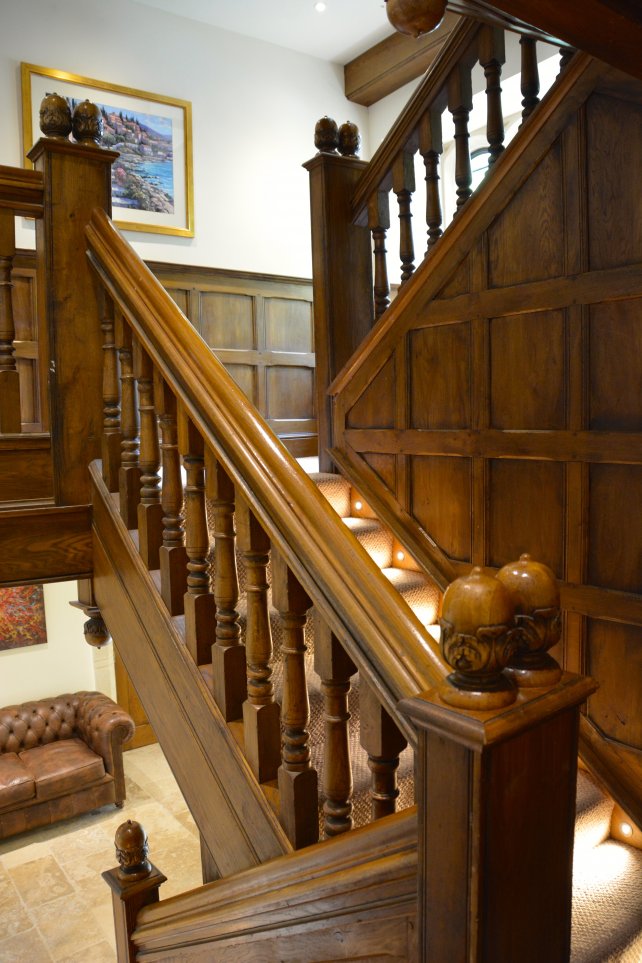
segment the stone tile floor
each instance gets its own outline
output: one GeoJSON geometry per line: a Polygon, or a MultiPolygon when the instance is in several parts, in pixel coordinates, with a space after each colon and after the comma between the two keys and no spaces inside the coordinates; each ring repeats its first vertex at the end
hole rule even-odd
{"type": "Polygon", "coordinates": [[[158,744],[125,752],[127,797],[123,810],[108,806],[73,819],[0,842],[0,963],[114,963],[116,955],[110,890],[100,874],[116,865],[113,839],[117,826],[126,819],[135,819],[143,825],[148,834],[151,860],[169,879],[161,888],[161,899],[201,885],[200,854],[197,829],[158,744]]]}

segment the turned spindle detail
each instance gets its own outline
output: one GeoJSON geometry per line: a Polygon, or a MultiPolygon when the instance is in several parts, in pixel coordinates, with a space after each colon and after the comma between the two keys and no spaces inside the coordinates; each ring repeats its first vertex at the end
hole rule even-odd
{"type": "Polygon", "coordinates": [[[401,284],[411,277],[415,270],[414,259],[414,248],[412,226],[412,215],[411,211],[412,195],[415,189],[414,154],[408,151],[402,151],[393,164],[392,173],[392,188],[397,198],[399,210],[400,240],[401,284]]]}
{"type": "Polygon", "coordinates": [[[184,614],[184,596],[187,589],[187,558],[183,520],[181,515],[183,495],[177,432],[177,403],[174,395],[158,372],[155,372],[155,391],[161,435],[161,445],[162,480],[161,499],[163,532],[159,556],[161,579],[161,596],[171,615],[184,614]]]}
{"type": "Polygon", "coordinates": [[[297,849],[318,841],[318,782],[316,770],[311,767],[309,727],[310,711],[305,669],[305,648],[304,633],[311,600],[281,556],[273,551],[272,559],[273,581],[273,602],[281,617],[283,637],[282,647],[283,669],[282,723],[283,727],[282,762],[278,772],[278,783],[280,802],[280,820],[293,846],[297,849]]]}
{"type": "Polygon", "coordinates": [[[315,647],[314,658],[315,670],[322,680],[322,690],[324,705],[324,761],[322,790],[324,799],[323,804],[324,836],[329,837],[338,835],[351,829],[353,825],[352,812],[353,783],[349,743],[349,720],[348,701],[351,685],[350,679],[356,672],[356,667],[336,638],[321,619],[317,618],[315,622],[315,647]]]}
{"type": "Polygon", "coordinates": [[[235,494],[233,484],[222,465],[208,448],[206,452],[206,490],[212,506],[214,521],[214,595],[216,607],[215,643],[211,651],[213,691],[214,697],[226,721],[231,721],[242,717],[246,693],[246,665],[245,648],[240,641],[240,628],[237,608],[239,593],[236,558],[236,535],[234,527],[235,494]]]}
{"type": "Polygon", "coordinates": [[[388,278],[386,251],[385,245],[387,232],[390,226],[389,199],[386,191],[377,191],[373,196],[368,206],[368,225],[372,233],[374,256],[374,294],[375,318],[380,317],[390,304],[390,290],[388,278]]]}
{"type": "Polygon", "coordinates": [[[242,553],[246,571],[246,621],[245,642],[247,669],[247,698],[243,704],[245,755],[258,781],[265,782],[276,778],[280,762],[280,707],[275,701],[270,662],[273,650],[272,635],[269,615],[267,569],[269,561],[270,540],[245,501],[237,495],[235,514],[238,546],[242,553]]]}
{"type": "Polygon", "coordinates": [[[103,295],[101,329],[103,333],[103,425],[102,448],[102,465],[103,479],[110,493],[119,491],[119,477],[121,454],[120,395],[118,375],[118,357],[115,340],[114,311],[113,304],[109,296],[103,295]]]}
{"type": "Polygon", "coordinates": [[[399,767],[399,756],[408,743],[390,716],[381,704],[374,691],[361,680],[360,685],[360,743],[368,755],[368,765],[372,774],[371,803],[373,821],[395,812],[399,791],[397,783],[397,771],[399,767]]]}
{"type": "Polygon", "coordinates": [[[160,449],[158,431],[158,423],[154,399],[153,370],[152,362],[147,353],[139,342],[135,340],[134,347],[135,369],[138,382],[140,425],[140,445],[139,464],[141,472],[140,481],[141,485],[138,509],[139,552],[147,568],[152,570],[160,568],[159,550],[162,543],[162,515],[160,473],[160,449]]]}
{"type": "Polygon", "coordinates": [[[211,660],[211,648],[215,640],[215,601],[211,589],[208,558],[209,540],[205,503],[205,464],[203,439],[189,417],[179,410],[179,448],[182,454],[186,477],[184,492],[185,530],[185,547],[188,560],[187,567],[187,590],[184,600],[185,622],[185,639],[188,650],[197,665],[209,664],[211,660]]]}
{"type": "Polygon", "coordinates": [[[504,126],[501,96],[501,78],[502,68],[506,60],[504,36],[503,30],[485,25],[481,30],[480,42],[479,61],[484,70],[486,81],[487,113],[487,137],[490,155],[489,167],[493,165],[504,149],[504,126]]]}
{"type": "Polygon", "coordinates": [[[119,474],[119,501],[121,517],[128,529],[136,529],[138,522],[138,505],[140,494],[139,440],[137,390],[134,374],[133,361],[132,332],[121,313],[117,311],[115,327],[116,341],[119,347],[121,391],[121,458],[119,474]]]}
{"type": "Polygon", "coordinates": [[[15,250],[14,213],[7,211],[0,211],[0,433],[21,433],[21,423],[19,377],[16,364],[14,347],[15,333],[12,292],[12,269],[15,250]]]}
{"type": "Polygon", "coordinates": [[[521,53],[521,71],[522,115],[522,121],[526,120],[539,102],[539,94],[540,86],[537,57],[537,48],[536,41],[532,38],[523,35],[520,39],[521,53]]]}
{"type": "Polygon", "coordinates": [[[423,117],[419,125],[419,149],[424,161],[426,188],[426,219],[428,240],[426,253],[428,253],[442,234],[442,212],[439,185],[439,170],[440,158],[443,152],[441,112],[432,107],[423,117]]]}
{"type": "Polygon", "coordinates": [[[472,194],[472,176],[469,145],[469,131],[468,124],[470,112],[472,108],[472,89],[471,72],[465,65],[460,64],[450,73],[448,81],[448,109],[452,115],[455,131],[454,135],[455,145],[455,179],[457,187],[457,205],[455,213],[459,211],[472,194]]]}

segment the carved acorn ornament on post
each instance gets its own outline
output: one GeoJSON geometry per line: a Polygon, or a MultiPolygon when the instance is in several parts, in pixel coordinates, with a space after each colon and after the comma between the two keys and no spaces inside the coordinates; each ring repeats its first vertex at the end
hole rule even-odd
{"type": "Polygon", "coordinates": [[[100,108],[87,99],[76,105],[73,113],[72,124],[73,137],[77,143],[87,146],[96,146],[100,141],[103,134],[103,121],[100,108]]]}
{"type": "Polygon", "coordinates": [[[45,136],[57,139],[67,139],[72,129],[72,120],[70,107],[66,99],[55,92],[45,96],[40,105],[39,115],[40,129],[45,136]]]}
{"type": "Polygon", "coordinates": [[[512,655],[515,644],[512,636],[514,604],[508,591],[496,578],[485,574],[481,568],[475,567],[469,575],[457,579],[449,586],[444,595],[440,620],[442,656],[454,670],[440,691],[443,701],[458,707],[484,710],[504,707],[514,702],[517,692],[514,682],[502,674],[512,655]]]}
{"type": "Polygon", "coordinates": [[[511,594],[515,605],[515,620],[514,639],[517,647],[506,672],[521,686],[530,687],[554,685],[559,681],[562,671],[558,663],[548,654],[548,650],[559,641],[561,634],[561,619],[559,590],[553,572],[545,564],[535,561],[527,554],[522,554],[519,560],[505,565],[497,574],[497,578],[511,594]]]}
{"type": "Polygon", "coordinates": [[[148,854],[148,841],[146,832],[141,824],[132,820],[127,820],[117,828],[115,836],[115,846],[117,859],[119,864],[118,875],[122,880],[133,881],[148,877],[152,870],[151,864],[147,858],[148,854]]]}
{"type": "Polygon", "coordinates": [[[432,31],[441,23],[446,11],[446,0],[386,0],[386,9],[388,18],[393,27],[399,32],[412,36],[416,38],[425,33],[432,31]]]}

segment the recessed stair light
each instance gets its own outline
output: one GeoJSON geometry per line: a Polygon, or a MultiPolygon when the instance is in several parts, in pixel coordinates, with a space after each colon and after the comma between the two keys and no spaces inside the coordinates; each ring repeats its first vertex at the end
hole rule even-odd
{"type": "Polygon", "coordinates": [[[355,504],[355,510],[359,511],[361,510],[363,506],[361,501],[356,501],[355,504]]]}
{"type": "Polygon", "coordinates": [[[623,836],[628,837],[632,836],[633,832],[632,826],[627,822],[622,822],[620,826],[620,830],[623,836]]]}
{"type": "Polygon", "coordinates": [[[396,557],[397,561],[403,561],[405,558],[405,553],[400,550],[396,553],[396,557]]]}

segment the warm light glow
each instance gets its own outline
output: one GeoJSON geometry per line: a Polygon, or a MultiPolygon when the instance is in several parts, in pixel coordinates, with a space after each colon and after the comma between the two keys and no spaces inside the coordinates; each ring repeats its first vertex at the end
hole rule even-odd
{"type": "Polygon", "coordinates": [[[355,504],[355,508],[358,512],[359,511],[361,510],[363,506],[361,501],[356,501],[355,504]]]}
{"type": "Polygon", "coordinates": [[[426,626],[426,627],[430,635],[434,638],[436,642],[439,642],[441,633],[440,626],[437,624],[430,624],[426,626]]]}
{"type": "Polygon", "coordinates": [[[321,0],[316,0],[318,1],[314,4],[314,8],[316,12],[321,13],[325,12],[326,8],[326,3],[321,0]]]}
{"type": "Polygon", "coordinates": [[[632,836],[633,832],[633,828],[630,824],[626,822],[621,822],[620,828],[622,835],[628,837],[632,836]]]}
{"type": "Polygon", "coordinates": [[[396,557],[397,561],[402,561],[405,559],[405,555],[403,551],[402,552],[401,550],[396,553],[396,557]]]}

